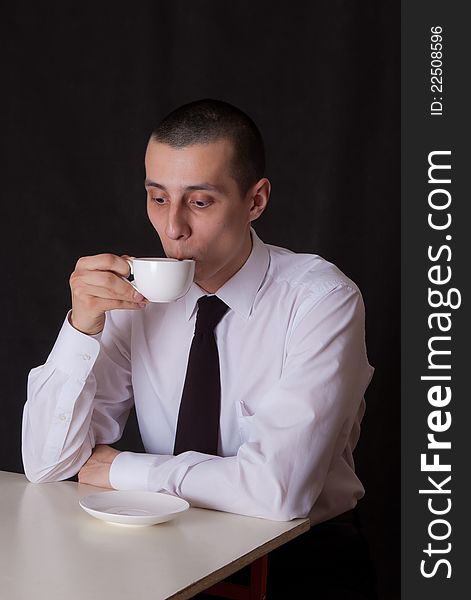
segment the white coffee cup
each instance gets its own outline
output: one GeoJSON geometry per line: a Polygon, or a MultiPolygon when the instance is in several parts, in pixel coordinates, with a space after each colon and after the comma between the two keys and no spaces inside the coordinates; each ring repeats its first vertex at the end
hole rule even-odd
{"type": "Polygon", "coordinates": [[[128,261],[134,280],[129,282],[138,291],[151,302],[165,303],[174,301],[186,294],[190,288],[193,281],[195,268],[195,261],[190,259],[181,260],[170,258],[136,258],[128,261]]]}

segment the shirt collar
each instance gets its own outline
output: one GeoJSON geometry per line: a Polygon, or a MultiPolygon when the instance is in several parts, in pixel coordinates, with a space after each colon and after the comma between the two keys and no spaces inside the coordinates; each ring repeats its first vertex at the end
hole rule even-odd
{"type": "MultiPolygon", "coordinates": [[[[252,250],[247,260],[241,268],[222,286],[217,291],[215,295],[225,302],[229,307],[247,320],[251,313],[256,295],[265,277],[270,262],[268,249],[263,242],[257,235],[254,229],[251,227],[252,250]]],[[[189,321],[196,309],[196,305],[199,298],[208,294],[194,282],[188,292],[184,297],[185,301],[186,317],[189,321]]]]}

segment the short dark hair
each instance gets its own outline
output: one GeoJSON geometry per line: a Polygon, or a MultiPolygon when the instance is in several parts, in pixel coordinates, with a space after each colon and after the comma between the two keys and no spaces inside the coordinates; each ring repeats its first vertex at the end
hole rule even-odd
{"type": "Polygon", "coordinates": [[[241,195],[245,195],[250,187],[265,175],[265,154],[263,140],[259,130],[251,118],[241,110],[226,102],[213,99],[201,99],[184,105],[176,109],[164,118],[153,131],[151,137],[155,141],[167,144],[175,148],[182,148],[195,144],[211,143],[223,139],[227,139],[232,143],[234,151],[232,161],[231,176],[237,181],[241,195]]]}

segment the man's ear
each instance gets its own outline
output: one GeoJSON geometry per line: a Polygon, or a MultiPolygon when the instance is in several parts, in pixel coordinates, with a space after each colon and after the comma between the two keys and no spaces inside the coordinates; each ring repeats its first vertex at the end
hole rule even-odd
{"type": "Polygon", "coordinates": [[[255,184],[250,193],[251,198],[249,218],[251,222],[255,220],[263,213],[267,206],[269,200],[271,189],[271,182],[266,178],[262,178],[255,184]]]}

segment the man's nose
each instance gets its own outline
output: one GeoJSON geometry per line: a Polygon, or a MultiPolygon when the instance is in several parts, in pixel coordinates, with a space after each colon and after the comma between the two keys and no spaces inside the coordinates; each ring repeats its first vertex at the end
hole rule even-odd
{"type": "Polygon", "coordinates": [[[185,239],[190,235],[191,231],[185,214],[185,210],[183,207],[174,205],[169,210],[167,216],[167,221],[165,231],[166,236],[172,240],[185,239]]]}

